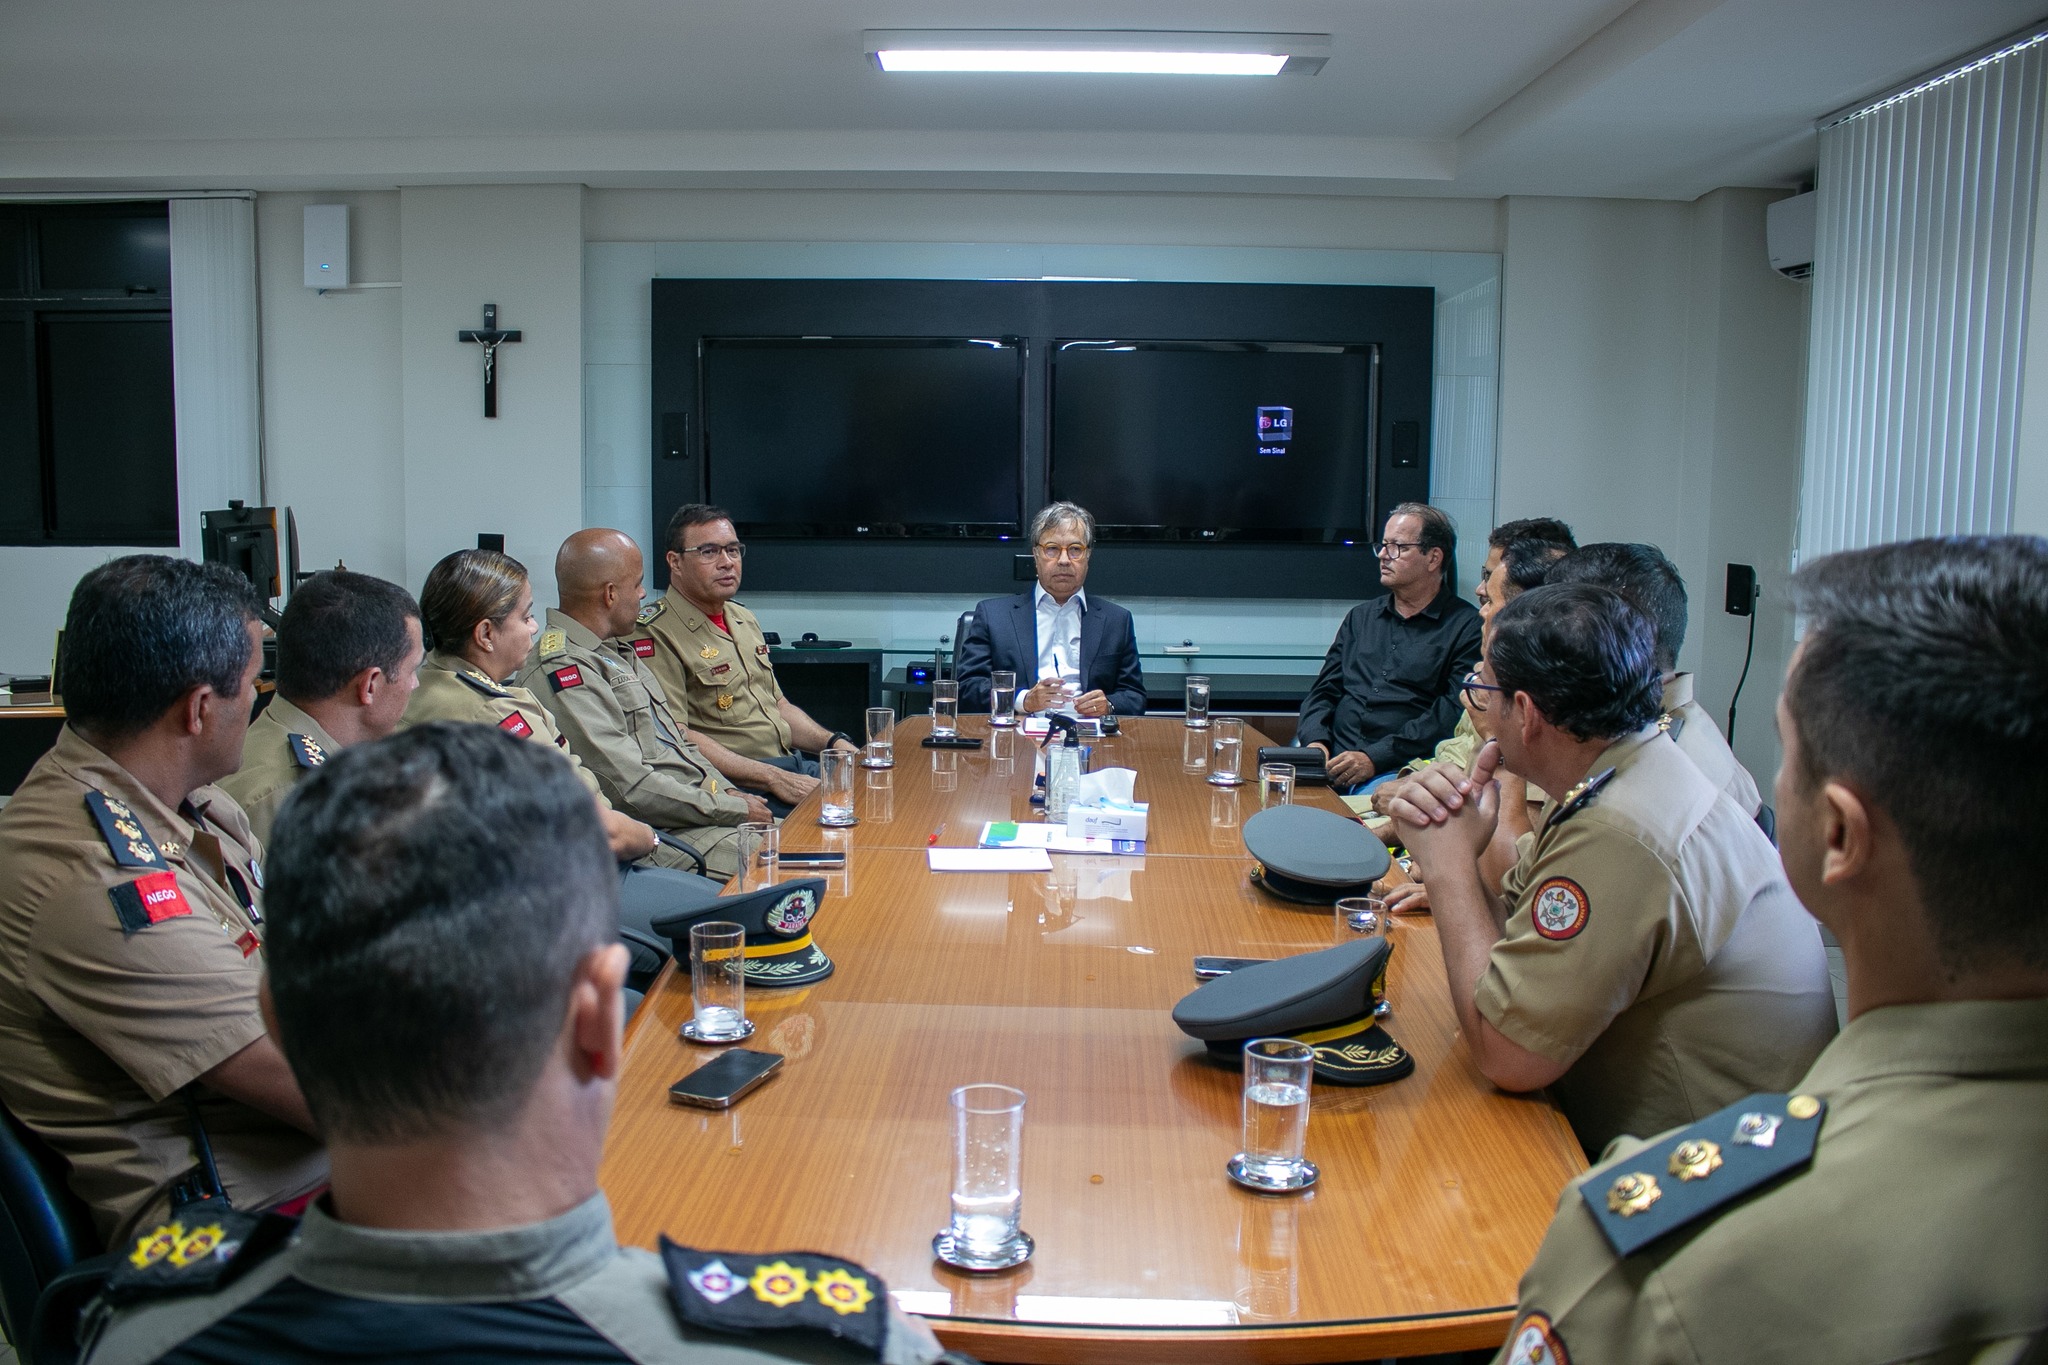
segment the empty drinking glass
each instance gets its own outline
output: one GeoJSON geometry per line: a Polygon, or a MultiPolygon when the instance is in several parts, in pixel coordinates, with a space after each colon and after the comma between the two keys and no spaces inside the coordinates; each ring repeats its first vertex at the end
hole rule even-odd
{"type": "Polygon", "coordinates": [[[1381,898],[1374,896],[1340,898],[1335,903],[1336,915],[1341,924],[1353,934],[1369,934],[1379,931],[1387,922],[1386,902],[1381,898]]]}
{"type": "Polygon", "coordinates": [[[972,1270],[993,1270],[1021,1264],[1033,1253],[1033,1240],[1020,1229],[1021,1203],[1020,1170],[1022,1123],[1026,1097],[1022,1091],[1002,1085],[975,1084],[951,1091],[953,1156],[950,1224],[933,1238],[933,1252],[943,1262],[972,1270]]]}
{"type": "Polygon", "coordinates": [[[1243,723],[1241,719],[1230,717],[1215,718],[1210,727],[1210,760],[1208,782],[1218,786],[1236,786],[1241,784],[1240,764],[1243,741],[1243,723]]]}
{"type": "Polygon", "coordinates": [[[689,932],[693,1017],[682,1026],[681,1035],[690,1041],[708,1044],[731,1043],[751,1036],[755,1026],[745,1017],[744,930],[740,924],[721,921],[709,921],[692,925],[689,932]]]}
{"type": "Polygon", "coordinates": [[[893,767],[893,730],[896,717],[894,709],[889,707],[866,708],[865,717],[866,742],[861,763],[864,768],[885,769],[893,767]]]}
{"type": "Polygon", "coordinates": [[[1246,1042],[1243,1052],[1243,1150],[1227,1163],[1226,1170],[1232,1179],[1248,1187],[1266,1191],[1299,1190],[1313,1184],[1320,1172],[1304,1158],[1315,1050],[1310,1045],[1288,1038],[1263,1038],[1246,1042]]]}
{"type": "Polygon", "coordinates": [[[743,891],[760,889],[776,883],[779,871],[779,826],[772,821],[743,823],[736,829],[739,889],[743,891]]]}
{"type": "Polygon", "coordinates": [[[1296,780],[1296,767],[1287,763],[1262,763],[1258,770],[1260,779],[1262,808],[1291,804],[1296,780]]]}
{"type": "Polygon", "coordinates": [[[1010,670],[994,670],[991,674],[991,697],[990,726],[1000,729],[1016,725],[1015,701],[1017,689],[1017,674],[1010,670]]]}
{"type": "Polygon", "coordinates": [[[854,802],[856,756],[852,750],[830,746],[819,754],[821,803],[818,824],[830,827],[844,827],[857,823],[854,802]]]}
{"type": "Polygon", "coordinates": [[[932,722],[932,735],[939,737],[950,737],[958,732],[958,680],[945,679],[933,681],[932,722]]]}
{"type": "Polygon", "coordinates": [[[1188,675],[1185,680],[1185,725],[1192,729],[1206,729],[1209,725],[1209,709],[1211,690],[1211,679],[1204,675],[1188,675]]]}

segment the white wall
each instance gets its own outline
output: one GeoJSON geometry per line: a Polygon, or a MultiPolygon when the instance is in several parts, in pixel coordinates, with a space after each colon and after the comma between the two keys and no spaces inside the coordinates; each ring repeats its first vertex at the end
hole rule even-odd
{"type": "Polygon", "coordinates": [[[1720,613],[1725,562],[1756,565],[1766,587],[1765,614],[1758,620],[1758,651],[1738,719],[1737,751],[1763,781],[1776,769],[1776,748],[1770,718],[1790,632],[1781,605],[1796,497],[1804,351],[1805,289],[1768,270],[1762,228],[1767,191],[1721,191],[1694,203],[1516,198],[1509,201],[1503,309],[1499,518],[1554,514],[1572,523],[1580,541],[1643,541],[1663,547],[1686,577],[1692,618],[1680,666],[1698,673],[1700,701],[1722,719],[1743,658],[1743,626],[1720,613]]]}

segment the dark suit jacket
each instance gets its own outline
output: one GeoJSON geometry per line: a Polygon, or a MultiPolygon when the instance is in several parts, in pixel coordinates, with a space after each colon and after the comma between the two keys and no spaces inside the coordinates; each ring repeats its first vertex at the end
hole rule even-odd
{"type": "MultiPolygon", "coordinates": [[[[1013,596],[980,601],[960,647],[957,665],[962,713],[988,710],[991,672],[998,669],[1016,672],[1020,695],[1038,680],[1035,589],[1013,596]]],[[[1092,594],[1084,594],[1080,640],[1081,691],[1104,691],[1114,714],[1143,715],[1146,701],[1132,617],[1125,608],[1092,594]]]]}

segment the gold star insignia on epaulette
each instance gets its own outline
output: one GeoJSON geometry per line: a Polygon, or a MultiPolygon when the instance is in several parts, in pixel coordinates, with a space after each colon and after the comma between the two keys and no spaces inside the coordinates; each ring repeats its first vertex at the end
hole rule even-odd
{"type": "Polygon", "coordinates": [[[184,1236],[183,1223],[173,1222],[161,1225],[138,1239],[127,1260],[138,1269],[147,1267],[166,1257],[176,1250],[184,1236]]]}
{"type": "Polygon", "coordinates": [[[779,1261],[757,1267],[747,1284],[756,1298],[777,1308],[787,1307],[802,1300],[810,1290],[809,1277],[801,1268],[790,1266],[786,1261],[779,1261]]]}
{"type": "Polygon", "coordinates": [[[813,1289],[818,1301],[842,1316],[863,1312],[875,1296],[866,1281],[841,1269],[832,1269],[820,1273],[813,1282],[813,1289]]]}
{"type": "Polygon", "coordinates": [[[217,1223],[198,1227],[177,1242],[166,1258],[172,1266],[185,1267],[210,1255],[219,1247],[226,1237],[226,1229],[217,1223]]]}
{"type": "Polygon", "coordinates": [[[132,810],[123,803],[111,797],[103,797],[107,810],[117,817],[128,819],[134,819],[132,810]]]}
{"type": "Polygon", "coordinates": [[[1656,723],[1656,728],[1660,734],[1668,734],[1672,728],[1673,716],[1668,711],[1660,715],[1656,723]]]}
{"type": "Polygon", "coordinates": [[[1668,1162],[1669,1172],[1684,1182],[1707,1178],[1724,1164],[1719,1144],[1708,1139],[1687,1139],[1673,1149],[1668,1162]]]}
{"type": "Polygon", "coordinates": [[[551,628],[542,634],[538,651],[543,657],[562,652],[566,646],[566,633],[560,628],[551,628]]]}
{"type": "Polygon", "coordinates": [[[1632,1172],[1617,1177],[1610,1187],[1607,1196],[1607,1204],[1610,1211],[1624,1218],[1629,1218],[1647,1209],[1661,1197],[1662,1192],[1654,1175],[1640,1172],[1632,1172]]]}
{"type": "Polygon", "coordinates": [[[145,843],[130,839],[128,843],[128,850],[131,856],[144,863],[155,863],[157,859],[156,851],[145,843]]]}

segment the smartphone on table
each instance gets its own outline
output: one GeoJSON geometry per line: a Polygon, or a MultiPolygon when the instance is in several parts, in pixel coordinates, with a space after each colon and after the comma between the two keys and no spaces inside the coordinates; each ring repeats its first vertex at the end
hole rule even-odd
{"type": "Polygon", "coordinates": [[[1198,980],[1207,980],[1226,975],[1237,970],[1271,961],[1271,959],[1209,956],[1197,956],[1194,960],[1194,974],[1198,980]]]}
{"type": "Polygon", "coordinates": [[[741,1097],[758,1086],[783,1065],[784,1057],[778,1054],[735,1048],[722,1054],[673,1084],[669,1091],[671,1102],[712,1109],[728,1109],[741,1097]]]}

